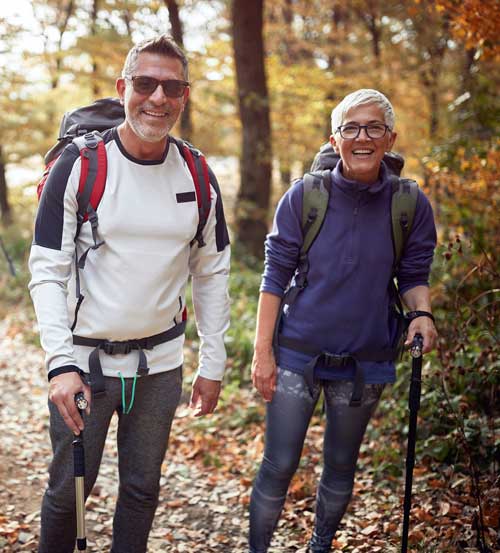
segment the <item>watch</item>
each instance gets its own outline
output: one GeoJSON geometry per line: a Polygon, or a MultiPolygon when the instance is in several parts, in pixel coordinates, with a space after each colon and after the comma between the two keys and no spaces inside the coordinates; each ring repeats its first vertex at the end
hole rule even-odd
{"type": "Polygon", "coordinates": [[[415,310],[406,313],[406,318],[410,321],[411,321],[419,317],[426,317],[430,318],[435,324],[435,319],[433,315],[433,314],[427,311],[419,310],[415,310]]]}

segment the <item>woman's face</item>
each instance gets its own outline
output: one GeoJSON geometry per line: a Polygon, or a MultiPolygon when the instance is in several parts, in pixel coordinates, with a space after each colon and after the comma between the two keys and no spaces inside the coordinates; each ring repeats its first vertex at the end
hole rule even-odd
{"type": "MultiPolygon", "coordinates": [[[[367,184],[372,184],[377,181],[382,160],[385,153],[391,150],[397,134],[388,130],[382,138],[371,138],[367,135],[366,128],[361,128],[357,138],[343,138],[338,130],[330,137],[331,144],[340,155],[343,163],[342,173],[345,178],[367,184]]],[[[374,103],[352,107],[346,114],[342,126],[347,125],[351,126],[362,125],[385,125],[384,115],[381,107],[374,103]]]]}

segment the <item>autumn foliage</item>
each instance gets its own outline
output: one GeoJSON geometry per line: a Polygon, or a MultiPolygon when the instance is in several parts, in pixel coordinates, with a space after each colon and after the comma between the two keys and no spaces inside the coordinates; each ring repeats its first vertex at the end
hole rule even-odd
{"type": "Polygon", "coordinates": [[[500,3],[496,0],[439,0],[437,4],[440,10],[451,16],[451,24],[454,37],[465,44],[468,49],[480,49],[486,58],[491,58],[500,59],[500,44],[498,40],[498,33],[500,21],[500,3]]]}

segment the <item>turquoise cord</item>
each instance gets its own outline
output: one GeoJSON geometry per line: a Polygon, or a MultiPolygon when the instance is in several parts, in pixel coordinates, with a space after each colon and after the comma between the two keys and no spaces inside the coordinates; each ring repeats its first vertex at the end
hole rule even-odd
{"type": "Polygon", "coordinates": [[[132,386],[131,399],[128,409],[127,414],[129,414],[131,410],[134,403],[135,397],[135,391],[137,378],[137,374],[135,374],[134,377],[132,386]]]}
{"type": "Polygon", "coordinates": [[[119,371],[118,374],[121,380],[122,391],[122,410],[124,414],[129,414],[131,411],[134,403],[135,397],[135,392],[137,377],[136,373],[134,376],[132,387],[131,398],[130,402],[127,409],[125,394],[125,379],[119,371]]]}

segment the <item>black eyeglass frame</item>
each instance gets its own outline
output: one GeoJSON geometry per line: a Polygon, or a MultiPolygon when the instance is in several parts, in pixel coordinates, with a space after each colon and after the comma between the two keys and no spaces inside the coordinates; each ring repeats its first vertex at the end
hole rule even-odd
{"type": "Polygon", "coordinates": [[[353,140],[358,138],[360,134],[362,129],[365,129],[366,134],[370,139],[375,140],[380,139],[386,136],[387,132],[388,131],[392,132],[392,129],[388,125],[380,123],[367,125],[360,125],[351,123],[353,124],[348,124],[337,127],[336,132],[339,132],[342,138],[346,140],[353,140]],[[369,127],[373,127],[376,126],[382,126],[385,128],[384,133],[380,136],[372,137],[369,132],[369,127]],[[357,127],[358,131],[356,135],[352,137],[345,137],[342,132],[343,127],[357,127]]]}
{"type": "Polygon", "coordinates": [[[137,75],[133,76],[125,76],[124,79],[132,82],[132,85],[135,92],[142,95],[150,95],[154,93],[158,87],[158,85],[161,85],[164,94],[168,97],[175,98],[179,98],[183,96],[185,91],[190,85],[188,81],[173,79],[160,80],[150,76],[144,75],[137,75]],[[142,92],[142,91],[136,89],[136,85],[135,83],[137,79],[142,79],[146,78],[152,81],[155,85],[150,92],[146,91],[142,92]],[[182,91],[180,94],[176,95],[171,94],[167,89],[169,83],[174,83],[178,84],[182,86],[182,91]]]}

